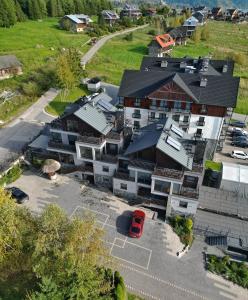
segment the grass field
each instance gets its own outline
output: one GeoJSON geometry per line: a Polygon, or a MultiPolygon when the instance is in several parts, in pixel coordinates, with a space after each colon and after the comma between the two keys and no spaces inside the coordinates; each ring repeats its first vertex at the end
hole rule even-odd
{"type": "MultiPolygon", "coordinates": [[[[214,57],[221,58],[226,58],[229,54],[234,52],[243,54],[245,58],[245,63],[242,65],[235,64],[235,75],[241,77],[238,104],[236,112],[248,114],[248,49],[247,45],[248,33],[248,28],[247,24],[242,24],[238,25],[225,22],[210,21],[208,25],[210,33],[210,37],[208,41],[202,41],[196,44],[190,40],[186,46],[178,46],[173,49],[172,55],[175,57],[182,57],[186,55],[196,57],[212,54],[214,57]]],[[[123,39],[123,37],[117,37],[109,42],[99,51],[91,62],[87,67],[88,76],[100,76],[102,79],[114,84],[120,84],[121,79],[124,69],[138,69],[142,60],[143,56],[147,54],[147,46],[151,40],[151,36],[147,34],[150,28],[144,30],[135,32],[133,35],[134,36],[133,41],[129,42],[123,39]]]]}
{"type": "Polygon", "coordinates": [[[63,91],[59,94],[57,95],[53,101],[51,101],[49,105],[45,108],[46,112],[55,116],[61,115],[64,111],[66,107],[68,104],[73,102],[79,98],[80,97],[89,94],[89,92],[86,87],[85,87],[81,85],[79,86],[74,88],[67,93],[65,95],[63,91]]]}
{"type": "Polygon", "coordinates": [[[23,68],[24,74],[41,66],[51,57],[56,56],[59,49],[63,48],[74,47],[83,51],[85,50],[85,42],[89,40],[89,36],[85,34],[75,34],[62,30],[58,28],[58,18],[48,18],[41,21],[29,21],[18,23],[14,26],[10,28],[0,28],[0,55],[9,54],[14,54],[23,64],[23,68]]]}

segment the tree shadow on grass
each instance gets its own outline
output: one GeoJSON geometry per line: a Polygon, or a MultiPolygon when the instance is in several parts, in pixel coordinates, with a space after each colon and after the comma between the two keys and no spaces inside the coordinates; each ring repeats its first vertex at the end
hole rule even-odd
{"type": "Polygon", "coordinates": [[[131,52],[140,53],[138,54],[147,55],[148,53],[148,48],[145,46],[144,46],[140,45],[142,46],[137,46],[130,49],[128,50],[131,52]]]}

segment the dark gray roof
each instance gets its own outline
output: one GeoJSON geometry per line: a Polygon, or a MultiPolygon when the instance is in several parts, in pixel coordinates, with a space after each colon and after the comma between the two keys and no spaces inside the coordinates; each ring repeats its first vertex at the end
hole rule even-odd
{"type": "Polygon", "coordinates": [[[12,55],[2,55],[4,56],[0,56],[0,69],[5,69],[14,67],[18,67],[22,65],[17,59],[16,56],[12,55]]]}
{"type": "MultiPolygon", "coordinates": [[[[201,67],[202,62],[202,58],[198,58],[196,59],[191,57],[177,58],[165,57],[167,58],[150,57],[144,56],[141,65],[140,69],[143,70],[147,69],[152,70],[162,71],[166,70],[168,71],[180,73],[184,73],[185,72],[183,68],[180,68],[180,63],[183,62],[187,63],[187,65],[191,65],[196,67],[196,69],[201,67]],[[161,62],[166,60],[167,62],[167,66],[165,70],[165,68],[161,68],[161,62]]],[[[217,75],[215,76],[222,75],[232,75],[233,73],[234,66],[234,62],[230,60],[209,60],[208,70],[207,70],[206,74],[209,75],[217,75]],[[225,73],[222,72],[225,65],[227,65],[227,72],[225,73]]]]}
{"type": "Polygon", "coordinates": [[[126,70],[123,75],[118,96],[124,97],[145,98],[168,82],[173,81],[181,87],[189,97],[193,98],[197,103],[209,105],[213,105],[227,107],[235,107],[236,105],[240,78],[228,76],[213,76],[203,75],[207,79],[207,83],[206,87],[200,87],[201,74],[178,73],[165,71],[142,71],[126,70]]]}
{"type": "Polygon", "coordinates": [[[178,127],[178,124],[170,118],[167,118],[166,120],[159,122],[154,123],[144,127],[139,130],[134,137],[132,142],[127,149],[124,155],[129,155],[143,150],[155,146],[159,150],[170,157],[184,167],[191,170],[193,162],[193,158],[187,154],[187,152],[184,147],[185,139],[191,139],[191,137],[186,133],[182,131],[182,136],[180,137],[174,132],[170,129],[172,125],[178,127]],[[176,149],[170,145],[167,141],[168,138],[171,138],[176,141],[180,143],[180,149],[176,149]]]}
{"type": "Polygon", "coordinates": [[[113,127],[113,125],[109,123],[105,115],[101,109],[89,103],[87,103],[82,107],[75,112],[74,111],[74,115],[81,119],[81,120],[85,122],[102,134],[105,135],[109,133],[113,127]]]}
{"type": "Polygon", "coordinates": [[[178,26],[180,27],[176,27],[172,29],[167,32],[168,33],[170,34],[172,38],[176,39],[177,38],[182,38],[187,37],[187,33],[188,31],[187,27],[183,26],[178,26]]]}
{"type": "Polygon", "coordinates": [[[159,131],[158,129],[157,131],[157,124],[159,123],[154,123],[144,127],[139,130],[138,134],[133,136],[133,140],[130,144],[125,152],[125,156],[151,147],[156,145],[158,141],[161,134],[162,129],[164,125],[164,123],[160,122],[162,124],[159,131]]]}

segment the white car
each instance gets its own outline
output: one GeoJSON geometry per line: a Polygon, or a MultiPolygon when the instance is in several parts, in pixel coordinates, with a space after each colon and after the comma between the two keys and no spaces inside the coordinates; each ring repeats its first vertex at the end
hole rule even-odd
{"type": "Polygon", "coordinates": [[[242,151],[240,151],[234,150],[233,152],[232,150],[231,157],[245,160],[248,159],[248,154],[242,151]]]}

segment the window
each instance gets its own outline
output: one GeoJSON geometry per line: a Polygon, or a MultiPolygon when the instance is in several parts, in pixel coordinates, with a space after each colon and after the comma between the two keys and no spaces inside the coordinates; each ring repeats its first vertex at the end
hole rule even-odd
{"type": "Polygon", "coordinates": [[[109,173],[109,167],[105,166],[103,166],[102,169],[103,172],[109,173]]]}
{"type": "Polygon", "coordinates": [[[151,112],[150,114],[150,118],[153,119],[155,119],[155,112],[151,112]]]}
{"type": "Polygon", "coordinates": [[[180,194],[181,185],[177,183],[173,183],[173,188],[172,193],[178,195],[180,194]]]}
{"type": "Polygon", "coordinates": [[[78,130],[78,122],[75,120],[67,120],[67,129],[68,131],[72,131],[73,133],[73,131],[77,132],[78,130]]]}
{"type": "Polygon", "coordinates": [[[186,102],[185,110],[189,110],[190,112],[191,107],[191,103],[190,102],[186,102]]]}
{"type": "Polygon", "coordinates": [[[68,140],[70,145],[75,145],[75,141],[77,140],[77,136],[75,135],[68,135],[68,140]]]}
{"type": "Polygon", "coordinates": [[[180,201],[179,203],[179,207],[186,208],[187,208],[188,204],[188,202],[184,201],[180,201]]]}
{"type": "Polygon", "coordinates": [[[109,178],[105,177],[103,179],[104,184],[105,183],[109,183],[109,178]]]}
{"type": "Polygon", "coordinates": [[[139,129],[140,127],[140,122],[138,121],[134,121],[134,129],[139,129]]]}
{"type": "Polygon", "coordinates": [[[174,104],[174,108],[177,109],[181,109],[181,102],[179,101],[175,101],[174,104]]]}
{"type": "Polygon", "coordinates": [[[189,116],[184,116],[183,123],[188,123],[189,121],[189,116]]]}
{"type": "Polygon", "coordinates": [[[162,100],[164,101],[160,101],[160,107],[167,107],[167,101],[166,101],[162,100]]]}
{"type": "Polygon", "coordinates": [[[180,118],[180,115],[173,115],[173,117],[172,117],[174,121],[179,122],[180,118]]]}
{"type": "Polygon", "coordinates": [[[157,105],[157,101],[153,99],[151,103],[152,106],[156,106],[157,105]]]}
{"type": "Polygon", "coordinates": [[[120,189],[125,190],[127,190],[127,184],[121,183],[120,185],[120,189]]]}
{"type": "Polygon", "coordinates": [[[80,150],[81,158],[91,159],[91,160],[93,159],[92,150],[91,148],[85,147],[80,146],[80,150]]]}
{"type": "Polygon", "coordinates": [[[134,106],[139,107],[140,107],[141,101],[141,99],[137,99],[136,97],[134,104],[134,106]]]}
{"type": "Polygon", "coordinates": [[[139,109],[135,109],[133,114],[132,115],[133,118],[139,118],[140,120],[141,116],[140,111],[139,109]]]}
{"type": "Polygon", "coordinates": [[[51,132],[52,141],[60,143],[62,142],[62,138],[60,133],[55,132],[51,132]]]}
{"type": "Polygon", "coordinates": [[[159,119],[165,119],[166,118],[166,114],[162,113],[159,113],[159,119]]]}

